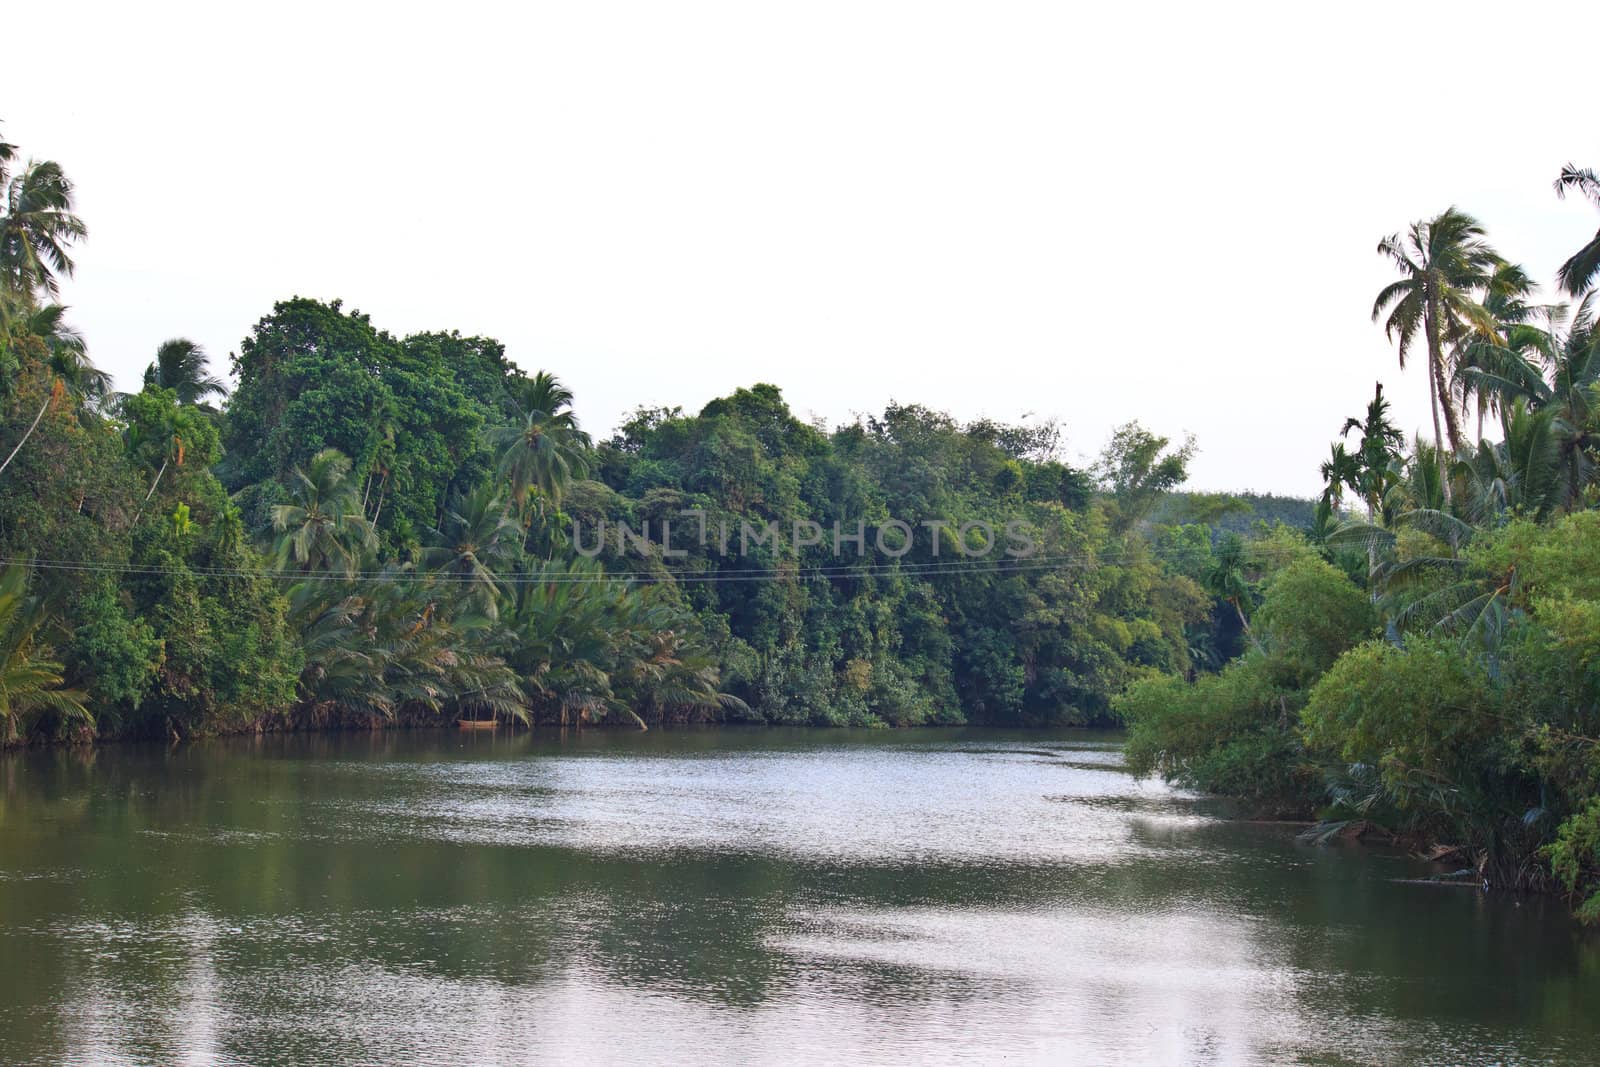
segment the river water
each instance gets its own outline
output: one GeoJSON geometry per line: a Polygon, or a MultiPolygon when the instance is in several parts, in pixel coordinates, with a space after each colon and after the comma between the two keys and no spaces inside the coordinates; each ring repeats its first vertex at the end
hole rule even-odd
{"type": "Polygon", "coordinates": [[[720,730],[494,736],[404,732],[21,752],[0,759],[0,1063],[488,1064],[505,1062],[880,1063],[1582,1063],[1600,1060],[1600,945],[1574,928],[1558,904],[1403,883],[1432,870],[1399,854],[1298,843],[1293,828],[1227,821],[1207,802],[1123,772],[1116,735],[1077,732],[720,730]]]}

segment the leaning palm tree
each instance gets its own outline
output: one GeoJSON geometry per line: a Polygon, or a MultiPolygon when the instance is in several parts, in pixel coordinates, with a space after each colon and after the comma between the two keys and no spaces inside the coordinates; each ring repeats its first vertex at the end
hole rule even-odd
{"type": "Polygon", "coordinates": [[[222,381],[208,373],[208,355],[199,344],[184,338],[174,338],[165,342],[158,348],[155,361],[144,372],[144,383],[174,390],[179,403],[185,405],[200,405],[211,396],[223,396],[227,391],[222,381]]]}
{"type": "MultiPolygon", "coordinates": [[[[1595,236],[1568,259],[1558,270],[1558,283],[1571,296],[1580,298],[1600,273],[1600,229],[1595,236]]],[[[1555,185],[1557,195],[1564,198],[1568,190],[1574,190],[1600,206],[1600,176],[1591,168],[1580,169],[1569,163],[1563,167],[1555,185]]]]}
{"type": "Polygon", "coordinates": [[[294,468],[289,489],[295,502],[273,507],[273,527],[280,535],[276,550],[278,566],[286,570],[291,564],[304,572],[324,572],[354,576],[364,551],[377,547],[375,528],[362,515],[358,488],[350,476],[351,460],[336,449],[326,448],[314,455],[307,469],[294,468]]]}
{"type": "Polygon", "coordinates": [[[0,287],[25,296],[40,292],[50,300],[59,296],[59,276],[71,276],[75,266],[68,250],[73,243],[87,235],[87,227],[73,211],[74,187],[57,162],[32,160],[18,174],[0,171],[5,186],[0,192],[4,208],[0,216],[0,287]]]}
{"type": "Polygon", "coordinates": [[[61,380],[69,393],[86,406],[94,408],[106,403],[113,395],[111,375],[95,366],[89,358],[85,340],[81,333],[65,321],[66,308],[55,303],[32,308],[18,323],[20,330],[38,339],[44,347],[46,368],[57,378],[61,380]]]}
{"type": "Polygon", "coordinates": [[[1483,227],[1472,217],[1452,207],[1429,221],[1413,223],[1403,239],[1398,233],[1380,240],[1376,251],[1390,259],[1404,277],[1380,290],[1372,309],[1373,322],[1384,318],[1387,337],[1398,342],[1401,367],[1419,338],[1424,344],[1427,356],[1435,441],[1449,441],[1452,451],[1462,445],[1461,431],[1448,386],[1447,353],[1452,343],[1460,344],[1473,334],[1493,334],[1497,325],[1478,299],[1488,289],[1496,267],[1503,262],[1486,241],[1483,227]]]}
{"type": "Polygon", "coordinates": [[[63,688],[63,666],[51,658],[49,649],[39,642],[39,633],[46,620],[41,604],[26,594],[27,572],[22,566],[10,565],[0,575],[0,721],[6,740],[15,739],[19,726],[24,726],[40,715],[53,713],[62,720],[93,726],[93,717],[83,704],[83,693],[63,688]]]}
{"type": "Polygon", "coordinates": [[[75,402],[79,421],[88,426],[96,420],[99,408],[113,398],[111,375],[95,367],[89,359],[83,336],[64,321],[65,307],[53,304],[38,307],[0,289],[0,306],[9,306],[11,311],[0,335],[0,352],[7,347],[32,351],[43,372],[43,398],[29,426],[0,465],[3,473],[37,428],[51,405],[75,402]]]}
{"type": "Polygon", "coordinates": [[[500,429],[492,436],[493,444],[502,449],[501,472],[510,482],[512,503],[524,510],[532,491],[536,491],[557,506],[568,482],[587,474],[591,437],[580,428],[575,415],[570,409],[572,395],[553,375],[542,371],[520,383],[514,392],[521,418],[517,424],[500,429]]]}
{"type": "Polygon", "coordinates": [[[1247,576],[1244,543],[1236,533],[1228,532],[1222,536],[1213,552],[1213,561],[1201,579],[1207,592],[1233,608],[1243,633],[1259,651],[1261,646],[1250,626],[1245,610],[1245,603],[1253,603],[1253,592],[1247,576]]]}

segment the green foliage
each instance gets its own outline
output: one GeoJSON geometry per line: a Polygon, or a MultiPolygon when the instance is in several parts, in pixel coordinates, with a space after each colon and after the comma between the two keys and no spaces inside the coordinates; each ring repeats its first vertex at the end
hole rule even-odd
{"type": "Polygon", "coordinates": [[[1345,763],[1376,767],[1381,786],[1398,807],[1449,810],[1466,801],[1462,792],[1474,789],[1477,769],[1491,758],[1485,749],[1497,743],[1499,708],[1483,665],[1462,656],[1452,643],[1424,637],[1403,648],[1381,641],[1367,642],[1340,659],[1315,686],[1302,716],[1306,742],[1315,751],[1325,751],[1345,763]]]}
{"type": "Polygon", "coordinates": [[[62,727],[72,724],[93,726],[93,717],[83,703],[84,694],[64,687],[63,666],[52,658],[52,649],[41,640],[41,632],[48,619],[40,601],[27,593],[27,569],[11,564],[0,571],[0,729],[8,740],[41,724],[62,727]]]}
{"type": "Polygon", "coordinates": [[[1256,622],[1284,684],[1303,690],[1311,687],[1347,650],[1376,631],[1376,616],[1369,598],[1343,572],[1318,558],[1304,557],[1289,563],[1273,577],[1268,594],[1256,622]]]}
{"type": "Polygon", "coordinates": [[[1288,692],[1274,683],[1270,662],[1259,656],[1230,663],[1220,674],[1205,676],[1190,684],[1169,675],[1135,681],[1115,704],[1130,726],[1125,758],[1131,771],[1141,775],[1156,773],[1188,787],[1304,809],[1320,794],[1321,776],[1306,757],[1286,718],[1288,692]]]}
{"type": "MultiPolygon", "coordinates": [[[[87,692],[94,703],[116,715],[120,709],[135,710],[154,681],[164,658],[162,644],[147,621],[131,616],[123,598],[111,581],[101,580],[83,594],[68,614],[76,622],[66,658],[71,675],[88,678],[87,692]]],[[[106,712],[101,713],[102,725],[106,725],[106,712]]]]}
{"type": "Polygon", "coordinates": [[[1577,918],[1587,923],[1600,923],[1600,796],[1590,799],[1583,809],[1561,824],[1546,852],[1554,874],[1563,888],[1579,900],[1576,909],[1577,918]]]}
{"type": "Polygon", "coordinates": [[[430,333],[399,341],[372,326],[365,315],[344,312],[337,301],[329,304],[298,298],[276,304],[273,314],[259,321],[233,361],[239,384],[227,407],[224,439],[230,455],[220,470],[231,491],[245,490],[246,518],[258,530],[266,527],[269,507],[282,502],[272,490],[275,483],[291,481],[294,469],[306,470],[317,453],[332,447],[347,456],[369,519],[395,549],[414,546],[421,531],[437,524],[439,508],[452,489],[466,488],[487,472],[491,456],[482,432],[486,424],[506,418],[506,383],[492,378],[507,369],[497,345],[430,333]],[[485,395],[469,395],[463,384],[485,389],[485,395]]]}
{"type": "MultiPolygon", "coordinates": [[[[1258,641],[1250,654],[1227,665],[1219,674],[1203,676],[1190,684],[1169,675],[1137,681],[1115,702],[1116,711],[1129,723],[1128,763],[1137,774],[1157,773],[1195,788],[1241,796],[1298,810],[1310,809],[1321,791],[1322,774],[1304,749],[1294,721],[1311,685],[1340,655],[1375,629],[1370,601],[1342,572],[1313,555],[1303,541],[1282,533],[1252,548],[1253,566],[1267,571],[1266,591],[1256,616],[1258,641]]],[[[1230,583],[1216,583],[1247,596],[1242,560],[1230,583]]]]}

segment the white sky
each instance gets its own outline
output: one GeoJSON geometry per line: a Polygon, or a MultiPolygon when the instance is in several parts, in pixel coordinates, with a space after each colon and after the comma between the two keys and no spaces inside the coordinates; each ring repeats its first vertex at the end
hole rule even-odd
{"type": "Polygon", "coordinates": [[[1557,200],[1550,185],[1563,161],[1600,166],[1593,74],[1600,4],[1144,5],[826,3],[434,5],[90,5],[58,1],[7,10],[0,88],[5,139],[68,168],[92,232],[66,296],[98,362],[131,388],[161,340],[182,334],[205,344],[219,365],[277,298],[339,297],[394,333],[451,328],[498,337],[521,366],[554,370],[574,388],[586,426],[603,434],[637,404],[698,406],[742,384],[776,382],[799,413],[838,423],[899,398],[973,417],[1058,416],[1072,457],[1097,451],[1114,424],[1135,417],[1158,431],[1199,436],[1192,486],[1313,493],[1329,440],[1382,376],[1408,429],[1429,422],[1421,370],[1401,374],[1369,306],[1389,274],[1372,249],[1381,235],[1454,203],[1482,217],[1499,248],[1543,280],[1600,225],[1587,202],[1557,200]]]}

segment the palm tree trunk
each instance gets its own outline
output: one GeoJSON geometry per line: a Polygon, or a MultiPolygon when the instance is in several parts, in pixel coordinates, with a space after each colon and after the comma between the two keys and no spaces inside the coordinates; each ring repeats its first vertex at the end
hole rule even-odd
{"type": "Polygon", "coordinates": [[[45,400],[23,437],[13,449],[4,462],[0,464],[0,474],[6,469],[37,427],[53,398],[53,390],[47,392],[45,400]]]}
{"type": "Polygon", "coordinates": [[[1454,407],[1453,399],[1449,394],[1444,369],[1444,363],[1442,357],[1434,365],[1434,375],[1445,422],[1445,432],[1452,452],[1460,450],[1463,441],[1459,418],[1454,407]]]}
{"type": "Polygon", "coordinates": [[[169,458],[165,458],[146,496],[141,503],[134,517],[132,525],[136,526],[144,508],[152,497],[168,465],[169,458]]]}
{"type": "Polygon", "coordinates": [[[1254,633],[1243,611],[1238,598],[1229,598],[1238,618],[1244,633],[1258,652],[1264,653],[1265,649],[1254,633]]]}
{"type": "Polygon", "coordinates": [[[1429,365],[1428,369],[1430,400],[1442,490],[1446,506],[1451,502],[1451,495],[1445,458],[1444,436],[1441,432],[1440,412],[1442,385],[1441,355],[1435,329],[1435,318],[1431,311],[1425,314],[1427,335],[1429,365]]]}
{"type": "Polygon", "coordinates": [[[386,471],[380,484],[380,492],[372,519],[371,523],[375,528],[386,497],[387,479],[387,473],[386,471]]]}

